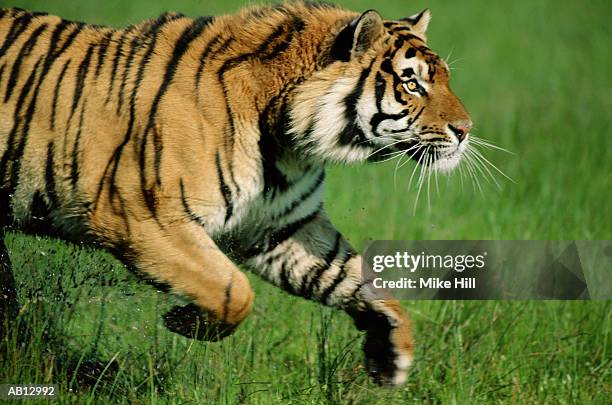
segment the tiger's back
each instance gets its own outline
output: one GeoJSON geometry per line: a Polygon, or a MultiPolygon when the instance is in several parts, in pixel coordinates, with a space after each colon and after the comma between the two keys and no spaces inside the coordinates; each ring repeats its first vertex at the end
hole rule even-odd
{"type": "Polygon", "coordinates": [[[307,17],[313,35],[322,35],[347,13],[341,10],[318,9],[297,4],[280,12],[271,10],[254,18],[251,10],[232,16],[191,19],[178,14],[165,14],[156,19],[121,30],[66,21],[56,17],[13,9],[3,10],[0,26],[0,38],[3,42],[0,54],[0,92],[4,100],[1,110],[1,154],[2,196],[11,208],[11,220],[22,228],[56,228],[65,236],[91,234],[92,229],[130,228],[126,216],[174,216],[171,208],[165,213],[164,196],[179,196],[182,187],[220,212],[201,211],[202,216],[220,218],[210,227],[219,229],[239,211],[241,200],[250,204],[277,175],[279,171],[261,164],[262,147],[258,133],[262,127],[273,132],[278,124],[273,117],[286,101],[286,82],[298,81],[321,63],[304,42],[288,46],[286,37],[302,31],[307,17]],[[181,173],[208,173],[198,185],[181,177],[181,173]],[[99,218],[104,226],[91,225],[92,214],[113,211],[113,217],[99,218]],[[279,23],[286,19],[287,10],[295,15],[292,27],[279,30],[279,23]],[[248,75],[237,65],[252,60],[248,75]],[[301,67],[290,61],[297,59],[305,60],[301,67]],[[52,219],[39,225],[37,218],[52,219]]]}

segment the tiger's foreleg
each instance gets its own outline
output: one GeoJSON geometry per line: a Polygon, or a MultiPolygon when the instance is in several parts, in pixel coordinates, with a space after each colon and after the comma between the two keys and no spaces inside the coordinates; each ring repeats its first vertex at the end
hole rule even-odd
{"type": "Polygon", "coordinates": [[[373,295],[370,283],[361,276],[361,259],[337,230],[332,225],[323,212],[318,212],[298,222],[301,227],[290,225],[270,236],[266,244],[255,254],[248,258],[247,264],[267,279],[290,293],[343,309],[353,318],[358,329],[367,332],[364,347],[367,371],[378,383],[388,385],[400,384],[404,382],[413,356],[413,346],[409,320],[397,301],[373,295]]]}
{"type": "Polygon", "coordinates": [[[117,249],[119,258],[147,278],[169,286],[172,291],[192,301],[192,303],[181,307],[177,306],[164,315],[164,323],[169,330],[187,337],[202,340],[218,340],[231,333],[250,312],[254,297],[248,278],[220,250],[207,234],[198,226],[191,224],[177,224],[161,227],[154,220],[141,221],[132,228],[128,246],[117,249]]]}

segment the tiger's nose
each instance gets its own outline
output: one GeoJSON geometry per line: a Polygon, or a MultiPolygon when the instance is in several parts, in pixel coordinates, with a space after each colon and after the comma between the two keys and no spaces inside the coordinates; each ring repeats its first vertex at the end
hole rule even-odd
{"type": "Polygon", "coordinates": [[[462,142],[467,136],[472,127],[472,121],[459,121],[452,124],[448,124],[449,129],[455,134],[459,142],[462,142]]]}

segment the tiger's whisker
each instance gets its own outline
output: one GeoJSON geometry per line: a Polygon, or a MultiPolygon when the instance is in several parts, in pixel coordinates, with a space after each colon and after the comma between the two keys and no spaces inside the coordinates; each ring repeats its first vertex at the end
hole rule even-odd
{"type": "Polygon", "coordinates": [[[431,174],[432,171],[431,166],[433,164],[434,156],[431,156],[431,158],[429,164],[427,168],[427,194],[428,210],[430,213],[431,209],[431,198],[430,194],[431,174]]]}
{"type": "Polygon", "coordinates": [[[387,158],[386,159],[375,162],[376,163],[383,163],[392,160],[405,153],[405,151],[395,151],[382,155],[385,156],[391,156],[387,158]]]}
{"type": "MultiPolygon", "coordinates": [[[[376,137],[377,140],[384,139],[392,139],[397,140],[397,139],[394,134],[385,134],[387,135],[383,135],[376,137]]],[[[373,140],[370,138],[355,142],[355,145],[359,145],[365,143],[370,142],[373,140]]]]}
{"type": "Polygon", "coordinates": [[[483,146],[483,147],[491,149],[499,150],[512,155],[516,155],[515,153],[509,150],[490,143],[480,138],[474,136],[470,136],[470,141],[477,145],[483,146]]]}
{"type": "MultiPolygon", "coordinates": [[[[438,170],[434,170],[435,183],[436,187],[436,195],[440,196],[440,192],[438,180],[438,170]]],[[[439,158],[439,155],[437,150],[435,153],[436,159],[435,158],[436,162],[439,158]]]]}
{"type": "MultiPolygon", "coordinates": [[[[419,165],[424,156],[423,154],[422,154],[417,161],[417,162],[413,170],[409,180],[408,188],[410,189],[414,176],[416,172],[419,167],[419,165]]],[[[421,144],[421,147],[415,151],[411,157],[419,151],[423,147],[421,144]]]]}
{"type": "Polygon", "coordinates": [[[406,154],[402,154],[397,160],[398,160],[395,166],[393,178],[394,186],[394,190],[397,190],[397,175],[398,167],[402,161],[402,159],[406,156],[407,156],[406,154]]]}
{"type": "Polygon", "coordinates": [[[410,162],[410,161],[416,153],[420,150],[422,146],[418,148],[416,148],[418,149],[414,151],[410,156],[411,159],[406,160],[401,166],[400,164],[400,168],[402,167],[409,162],[410,162]]]}
{"type": "Polygon", "coordinates": [[[476,186],[475,176],[472,163],[471,160],[471,156],[466,154],[465,156],[466,170],[472,183],[473,188],[474,192],[478,191],[477,187],[476,186]]]}
{"type": "Polygon", "coordinates": [[[417,194],[415,199],[415,203],[413,213],[413,215],[416,215],[416,211],[418,206],[418,202],[421,190],[423,185],[425,172],[426,172],[427,163],[429,158],[429,154],[428,154],[430,146],[427,146],[427,148],[424,153],[425,158],[423,164],[421,168],[420,174],[418,182],[418,189],[417,194]]]}
{"type": "Polygon", "coordinates": [[[468,168],[471,168],[472,178],[473,178],[478,189],[482,197],[483,196],[484,198],[484,192],[481,184],[479,180],[477,171],[475,167],[475,164],[471,155],[466,155],[466,163],[468,164],[468,168]]]}
{"type": "Polygon", "coordinates": [[[387,148],[395,145],[399,143],[405,142],[406,141],[402,139],[384,146],[370,153],[367,157],[368,158],[381,151],[387,148]]]}
{"type": "Polygon", "coordinates": [[[488,175],[495,184],[497,188],[501,190],[501,186],[500,185],[495,177],[489,169],[483,162],[478,154],[475,153],[476,149],[471,149],[473,150],[466,151],[470,154],[474,154],[473,155],[475,162],[479,162],[478,167],[479,165],[480,172],[484,175],[483,176],[488,182],[487,176],[483,173],[482,172],[482,169],[480,169],[480,165],[486,171],[488,175]]]}
{"type": "Polygon", "coordinates": [[[375,162],[378,163],[383,163],[396,158],[399,156],[404,155],[411,150],[418,146],[419,145],[417,145],[405,150],[394,151],[387,153],[386,152],[383,156],[393,155],[392,156],[383,160],[375,162]]]}
{"type": "Polygon", "coordinates": [[[512,182],[512,183],[517,184],[517,182],[513,179],[507,175],[501,170],[480,153],[477,149],[474,148],[473,150],[475,154],[481,158],[490,166],[503,176],[512,182]]]}
{"type": "MultiPolygon", "coordinates": [[[[487,183],[492,184],[488,177],[491,177],[491,172],[486,167],[487,173],[484,172],[482,166],[481,168],[482,163],[480,162],[478,158],[475,154],[472,156],[473,153],[472,150],[466,150],[466,154],[468,154],[473,157],[473,160],[474,168],[480,173],[487,183]]],[[[498,187],[499,187],[495,178],[493,178],[493,180],[498,187]]]]}

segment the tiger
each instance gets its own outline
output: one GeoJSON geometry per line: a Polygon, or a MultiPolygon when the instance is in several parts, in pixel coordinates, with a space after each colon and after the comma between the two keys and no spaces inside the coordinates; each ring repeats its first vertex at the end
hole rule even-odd
{"type": "MultiPolygon", "coordinates": [[[[389,153],[398,153],[441,172],[454,169],[467,147],[472,121],[461,101],[449,88],[450,66],[427,46],[426,32],[431,16],[430,10],[395,20],[385,20],[375,9],[360,13],[324,3],[290,2],[273,5],[252,6],[230,15],[192,18],[173,12],[121,29],[64,20],[57,16],[14,8],[0,10],[0,235],[10,230],[51,236],[104,249],[156,287],[185,298],[187,304],[173,306],[162,318],[167,330],[198,340],[218,340],[232,333],[251,311],[255,295],[243,270],[251,271],[289,293],[345,311],[365,336],[363,346],[366,371],[378,385],[399,385],[405,382],[415,353],[410,321],[398,300],[373,294],[369,280],[362,275],[362,258],[333,225],[324,210],[323,197],[326,166],[379,160],[389,153]]],[[[1,306],[5,319],[15,313],[18,303],[7,247],[0,237],[1,306]]]]}

